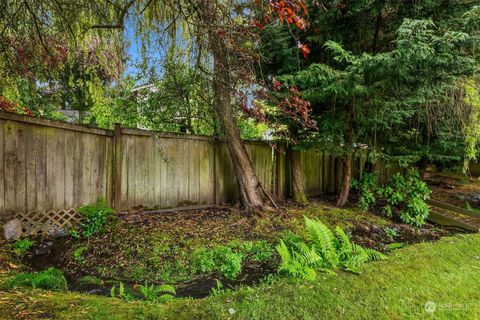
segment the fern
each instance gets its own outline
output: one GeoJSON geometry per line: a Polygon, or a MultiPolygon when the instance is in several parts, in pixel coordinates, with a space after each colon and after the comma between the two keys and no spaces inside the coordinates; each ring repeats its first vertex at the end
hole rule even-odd
{"type": "Polygon", "coordinates": [[[41,272],[33,273],[20,274],[12,278],[7,284],[7,288],[13,288],[19,286],[30,286],[34,288],[39,288],[56,291],[67,291],[67,281],[62,271],[54,268],[50,268],[46,270],[41,272]]]}
{"type": "Polygon", "coordinates": [[[156,286],[152,284],[152,285],[148,286],[144,286],[140,285],[139,288],[141,294],[143,295],[144,299],[152,303],[164,303],[173,299],[176,292],[174,287],[165,284],[160,286],[156,286]]]}
{"type": "Polygon", "coordinates": [[[305,221],[305,228],[307,232],[307,240],[316,248],[318,253],[329,266],[330,267],[334,268],[339,264],[339,259],[335,245],[335,237],[331,230],[325,225],[321,222],[304,217],[305,221]]]}
{"type": "Polygon", "coordinates": [[[335,274],[334,270],[340,268],[351,272],[358,273],[360,269],[366,262],[386,259],[385,255],[373,249],[368,248],[364,248],[358,244],[352,243],[347,235],[340,227],[336,227],[334,233],[324,224],[320,221],[304,217],[306,234],[305,240],[299,237],[291,237],[285,241],[281,240],[276,248],[281,258],[281,263],[279,267],[279,272],[284,272],[294,277],[311,280],[315,279],[318,271],[335,274]]]}
{"type": "Polygon", "coordinates": [[[280,243],[276,247],[277,250],[281,258],[281,264],[279,267],[279,272],[284,272],[289,274],[296,278],[308,279],[312,280],[316,278],[316,273],[310,262],[316,259],[303,247],[303,251],[297,247],[297,249],[288,248],[284,241],[280,239],[280,243]]]}

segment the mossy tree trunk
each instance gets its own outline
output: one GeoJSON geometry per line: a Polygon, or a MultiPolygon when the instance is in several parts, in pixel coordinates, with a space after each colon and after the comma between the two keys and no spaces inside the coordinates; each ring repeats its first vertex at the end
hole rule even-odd
{"type": "Polygon", "coordinates": [[[207,38],[208,46],[213,58],[213,77],[212,79],[214,102],[213,110],[223,132],[232,162],[233,170],[238,184],[241,203],[248,211],[259,212],[266,208],[263,195],[263,189],[258,178],[240,135],[236,119],[236,113],[231,98],[234,88],[234,82],[231,76],[232,71],[228,48],[226,42],[228,39],[223,36],[220,29],[213,26],[220,26],[222,22],[218,12],[216,4],[214,0],[210,0],[204,2],[199,10],[200,16],[204,25],[208,26],[208,31],[207,38]]]}
{"type": "Polygon", "coordinates": [[[344,139],[345,155],[341,161],[342,165],[342,175],[336,204],[338,207],[342,207],[346,205],[350,192],[350,185],[352,174],[353,153],[352,148],[353,141],[355,108],[353,102],[347,106],[347,117],[345,127],[344,135],[344,139]]]}
{"type": "Polygon", "coordinates": [[[308,204],[309,201],[306,195],[304,187],[304,179],[302,170],[301,165],[301,155],[299,151],[290,150],[289,155],[290,155],[290,159],[292,175],[292,197],[295,202],[302,204],[308,204]]]}

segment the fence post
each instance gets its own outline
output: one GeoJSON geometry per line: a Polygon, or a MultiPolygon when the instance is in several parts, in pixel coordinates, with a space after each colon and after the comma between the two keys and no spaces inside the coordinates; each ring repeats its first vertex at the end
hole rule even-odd
{"type": "Polygon", "coordinates": [[[278,143],[276,147],[277,148],[273,148],[274,152],[275,165],[274,184],[274,188],[277,199],[285,199],[285,188],[286,183],[285,178],[286,174],[285,165],[285,159],[286,149],[284,143],[278,143]]]}
{"type": "Polygon", "coordinates": [[[122,173],[121,166],[121,152],[122,154],[121,145],[121,127],[119,123],[115,123],[114,128],[114,202],[114,208],[116,212],[120,211],[121,207],[121,183],[122,179],[121,174],[122,173]]]}
{"type": "Polygon", "coordinates": [[[213,153],[213,185],[214,203],[215,205],[219,205],[218,185],[218,181],[217,162],[217,144],[218,142],[216,136],[215,138],[214,136],[212,145],[213,153]]]}

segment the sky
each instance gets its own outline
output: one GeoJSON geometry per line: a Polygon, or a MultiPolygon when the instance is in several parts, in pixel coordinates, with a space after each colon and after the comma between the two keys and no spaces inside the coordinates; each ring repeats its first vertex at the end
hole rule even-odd
{"type": "MultiPolygon", "coordinates": [[[[124,35],[128,45],[127,48],[127,63],[125,73],[128,76],[140,76],[139,83],[144,83],[148,77],[146,74],[142,74],[140,69],[136,66],[141,63],[142,55],[142,41],[141,37],[135,34],[135,23],[130,18],[126,25],[124,35]]],[[[153,32],[150,36],[153,43],[147,48],[147,54],[149,67],[153,67],[157,75],[161,75],[162,71],[160,66],[166,52],[165,48],[160,45],[159,36],[153,32]]]]}

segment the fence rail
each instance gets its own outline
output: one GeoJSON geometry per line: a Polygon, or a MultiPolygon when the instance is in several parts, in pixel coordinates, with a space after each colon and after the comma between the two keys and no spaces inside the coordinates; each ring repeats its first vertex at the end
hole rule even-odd
{"type": "MultiPolygon", "coordinates": [[[[157,132],[117,127],[112,131],[0,112],[0,222],[8,220],[18,213],[24,213],[68,209],[95,202],[98,198],[103,197],[120,211],[139,206],[156,209],[195,205],[210,205],[232,201],[238,198],[238,189],[225,141],[211,137],[161,133],[157,132]]],[[[290,191],[290,168],[287,153],[291,152],[281,145],[275,148],[267,142],[246,142],[246,148],[258,176],[265,189],[276,198],[286,198],[290,191]]],[[[337,159],[319,149],[301,150],[301,164],[304,175],[306,192],[311,196],[335,191],[338,170],[337,159]]],[[[363,169],[362,161],[356,159],[355,171],[358,176],[363,169]]]]}

